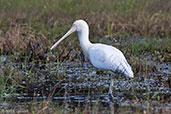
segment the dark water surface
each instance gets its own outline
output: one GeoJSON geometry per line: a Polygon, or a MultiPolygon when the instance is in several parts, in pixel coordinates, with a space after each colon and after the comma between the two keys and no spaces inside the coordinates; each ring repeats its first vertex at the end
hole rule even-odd
{"type": "MultiPolygon", "coordinates": [[[[151,113],[171,113],[171,66],[170,62],[157,62],[157,58],[150,56],[152,55],[143,56],[139,55],[138,61],[136,57],[132,58],[131,65],[134,68],[135,76],[134,78],[130,79],[120,75],[113,74],[114,82],[113,90],[113,94],[114,98],[109,101],[108,95],[108,91],[110,82],[111,75],[107,72],[103,72],[95,68],[89,63],[87,63],[87,68],[83,67],[82,66],[80,61],[73,62],[69,63],[49,62],[45,64],[39,63],[40,64],[35,63],[19,62],[11,62],[9,58],[5,56],[1,56],[0,61],[0,80],[1,88],[0,92],[1,100],[6,101],[6,102],[0,104],[1,109],[12,107],[23,105],[32,104],[46,100],[51,101],[52,106],[50,105],[49,107],[61,107],[62,110],[68,110],[74,113],[75,108],[82,110],[88,107],[92,107],[87,110],[96,110],[96,109],[102,113],[110,112],[113,106],[116,113],[130,113],[134,112],[151,113]]],[[[128,44],[132,42],[136,42],[135,38],[128,40],[122,40],[123,44],[128,44]]],[[[109,41],[104,40],[109,44],[114,41],[109,40],[109,41]]],[[[104,42],[103,40],[98,39],[99,42],[104,42]]],[[[141,43],[145,40],[142,40],[141,43]]]]}
{"type": "MultiPolygon", "coordinates": [[[[4,99],[8,97],[14,100],[18,104],[28,104],[34,101],[32,100],[41,101],[47,99],[51,99],[52,102],[56,103],[61,106],[68,103],[67,110],[71,110],[79,105],[81,109],[88,104],[93,105],[98,103],[101,110],[106,110],[110,109],[108,96],[108,90],[110,82],[110,74],[107,72],[102,72],[92,66],[91,64],[87,63],[87,68],[83,68],[81,64],[71,63],[58,63],[52,62],[52,63],[37,65],[36,64],[24,65],[20,63],[12,63],[7,65],[4,63],[1,64],[1,67],[12,69],[15,71],[11,76],[10,79],[15,79],[20,86],[16,86],[15,91],[14,90],[11,96],[7,94],[3,95],[4,99]],[[23,77],[17,80],[16,76],[23,77]]],[[[149,73],[141,75],[135,75],[135,78],[129,79],[123,76],[118,75],[114,74],[114,81],[113,92],[114,98],[112,101],[113,106],[117,109],[124,110],[129,110],[129,112],[133,112],[135,110],[141,110],[143,113],[143,110],[149,109],[154,112],[158,112],[162,110],[166,110],[167,111],[171,110],[171,83],[170,79],[171,71],[171,64],[165,63],[162,64],[158,63],[157,66],[157,72],[153,73],[149,73]]],[[[3,104],[1,104],[1,108],[3,108],[3,104]]],[[[7,88],[11,86],[8,84],[7,88]]],[[[146,64],[151,64],[150,62],[146,64]]]]}

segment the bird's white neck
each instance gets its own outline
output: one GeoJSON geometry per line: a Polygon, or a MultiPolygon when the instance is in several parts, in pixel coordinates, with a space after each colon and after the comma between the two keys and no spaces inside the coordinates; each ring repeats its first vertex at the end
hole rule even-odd
{"type": "Polygon", "coordinates": [[[78,32],[79,42],[80,40],[80,45],[83,51],[85,58],[86,60],[88,57],[88,52],[89,48],[93,45],[89,40],[89,31],[88,27],[85,27],[85,28],[78,32]]]}

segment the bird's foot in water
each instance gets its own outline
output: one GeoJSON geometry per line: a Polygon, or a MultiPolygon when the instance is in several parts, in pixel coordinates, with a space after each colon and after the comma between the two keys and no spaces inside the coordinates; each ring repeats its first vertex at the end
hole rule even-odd
{"type": "Polygon", "coordinates": [[[110,105],[111,105],[115,104],[117,100],[116,97],[112,96],[114,95],[110,93],[108,93],[104,98],[107,104],[108,103],[110,105]]]}
{"type": "Polygon", "coordinates": [[[87,64],[85,61],[82,65],[84,69],[88,69],[87,64]]]}
{"type": "Polygon", "coordinates": [[[113,101],[115,97],[114,97],[112,93],[108,93],[108,97],[110,101],[113,101]]]}

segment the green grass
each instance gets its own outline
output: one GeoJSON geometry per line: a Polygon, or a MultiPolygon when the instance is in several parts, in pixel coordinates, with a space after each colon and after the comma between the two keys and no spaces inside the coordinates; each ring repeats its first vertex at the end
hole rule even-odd
{"type": "MultiPolygon", "coordinates": [[[[55,0],[51,1],[45,0],[6,0],[1,0],[0,3],[0,38],[2,42],[0,42],[0,53],[2,54],[11,53],[15,51],[20,51],[21,55],[26,52],[26,48],[28,48],[30,41],[32,45],[37,45],[36,43],[43,44],[44,54],[49,50],[50,46],[68,30],[76,19],[85,19],[90,26],[90,40],[97,38],[106,36],[110,37],[114,37],[118,39],[134,37],[138,37],[155,38],[170,38],[171,36],[170,31],[171,29],[169,25],[171,24],[171,7],[170,9],[171,1],[169,0],[150,0],[146,1],[140,0],[110,0],[106,1],[100,0],[90,0],[86,1],[68,0],[55,0]],[[9,46],[4,48],[3,47],[5,44],[5,40],[9,46]],[[15,43],[8,42],[13,38],[15,43]],[[16,42],[20,39],[24,42],[16,42]],[[20,44],[24,46],[20,48],[20,44]],[[16,36],[12,38],[11,37],[11,36],[16,36]],[[96,5],[96,7],[93,6],[96,5]]],[[[133,44],[132,49],[132,53],[142,53],[142,51],[151,50],[153,51],[151,43],[146,43],[144,48],[143,46],[138,47],[139,44],[133,44]]],[[[77,36],[72,35],[71,37],[76,40],[78,46],[78,41],[75,37],[77,36]]],[[[159,48],[163,46],[158,46],[159,48]]],[[[67,41],[64,43],[67,44],[67,41]]],[[[72,43],[74,42],[70,40],[72,43]]]]}
{"type": "Polygon", "coordinates": [[[153,55],[160,54],[169,53],[167,54],[171,53],[170,50],[171,52],[170,46],[171,48],[170,40],[168,39],[163,39],[165,40],[159,39],[147,39],[143,41],[143,40],[136,41],[136,40],[130,44],[133,56],[134,55],[139,55],[137,54],[148,55],[153,55]]]}
{"type": "MultiPolygon", "coordinates": [[[[162,24],[168,23],[169,25],[171,16],[170,14],[171,10],[170,6],[171,2],[168,0],[150,0],[146,1],[140,0],[111,0],[105,1],[99,0],[101,1],[95,0],[82,1],[72,0],[55,0],[51,1],[45,0],[35,0],[37,1],[31,0],[28,1],[24,0],[1,0],[0,3],[1,14],[0,15],[1,20],[7,20],[9,21],[14,20],[20,21],[25,20],[26,22],[36,26],[40,25],[40,27],[34,29],[44,29],[48,30],[56,20],[56,26],[60,26],[61,30],[66,26],[70,25],[73,21],[77,19],[82,18],[88,21],[88,23],[93,24],[92,28],[93,32],[96,36],[94,37],[107,35],[105,34],[108,33],[109,19],[111,24],[116,24],[116,26],[112,26],[111,29],[112,35],[115,35],[116,32],[120,27],[120,23],[124,27],[127,27],[122,31],[127,33],[133,32],[142,36],[154,36],[161,35],[160,37],[170,36],[169,27],[162,24]],[[152,30],[155,29],[155,31],[164,32],[164,35],[162,36],[162,33],[149,33],[154,31],[152,30]],[[102,29],[104,32],[106,28],[108,31],[101,33],[98,31],[94,31],[95,30],[102,29]],[[159,30],[155,28],[158,24],[159,28],[160,26],[159,30]],[[100,25],[101,28],[96,28],[100,25]],[[100,24],[104,24],[108,26],[105,26],[100,24]],[[158,5],[158,8],[154,7],[158,5]],[[166,7],[160,7],[164,5],[166,7]],[[96,4],[96,7],[93,6],[96,4]],[[116,30],[112,30],[116,28],[116,30]],[[136,29],[134,30],[131,29],[136,29]]],[[[46,31],[42,31],[43,33],[46,31]]]]}

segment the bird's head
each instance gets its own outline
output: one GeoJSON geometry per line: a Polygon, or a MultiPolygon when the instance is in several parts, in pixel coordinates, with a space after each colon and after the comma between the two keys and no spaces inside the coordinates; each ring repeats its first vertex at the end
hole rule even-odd
{"type": "Polygon", "coordinates": [[[83,20],[76,20],[73,24],[69,31],[59,40],[52,46],[50,50],[52,51],[58,44],[68,36],[74,32],[78,32],[79,33],[83,31],[84,30],[88,30],[88,24],[83,20]]]}
{"type": "Polygon", "coordinates": [[[86,23],[84,20],[77,20],[73,23],[72,27],[75,28],[76,33],[77,32],[81,32],[83,30],[87,29],[88,27],[87,21],[86,23]]]}

